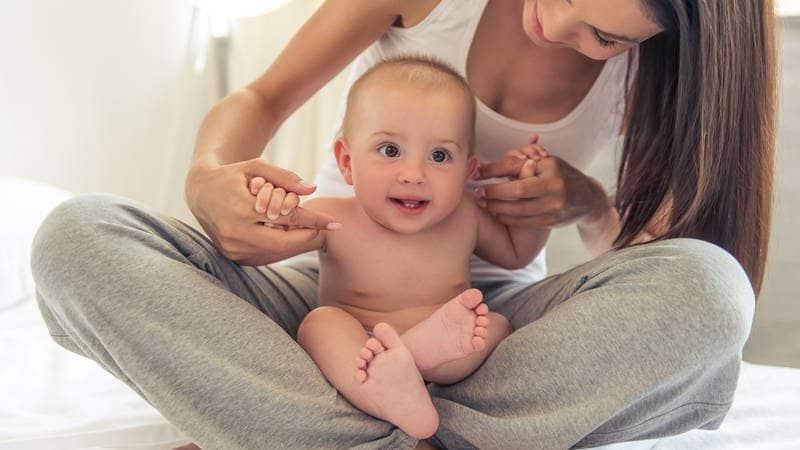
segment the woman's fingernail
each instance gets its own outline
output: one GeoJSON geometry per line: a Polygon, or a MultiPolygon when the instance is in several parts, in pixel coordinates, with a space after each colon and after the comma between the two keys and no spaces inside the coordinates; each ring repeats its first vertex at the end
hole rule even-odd
{"type": "Polygon", "coordinates": [[[283,216],[284,216],[288,215],[291,211],[290,209],[284,209],[279,213],[283,216]]]}
{"type": "Polygon", "coordinates": [[[341,228],[342,226],[342,224],[341,223],[331,222],[332,223],[328,223],[326,227],[327,230],[336,230],[341,228]]]}
{"type": "Polygon", "coordinates": [[[266,211],[266,207],[265,207],[261,205],[256,205],[256,211],[259,213],[264,213],[266,211]]]}
{"type": "Polygon", "coordinates": [[[301,180],[299,184],[301,187],[309,189],[315,187],[315,185],[311,183],[306,182],[301,180]]]}
{"type": "Polygon", "coordinates": [[[267,213],[267,218],[270,220],[275,220],[279,217],[278,214],[274,213],[271,211],[267,213]]]}

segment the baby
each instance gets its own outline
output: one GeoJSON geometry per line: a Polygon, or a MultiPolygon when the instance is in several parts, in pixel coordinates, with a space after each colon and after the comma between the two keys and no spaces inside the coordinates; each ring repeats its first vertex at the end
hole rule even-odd
{"type": "MultiPolygon", "coordinates": [[[[507,269],[527,266],[544,244],[541,231],[526,227],[505,226],[477,206],[474,196],[465,190],[465,184],[476,171],[478,162],[472,152],[476,102],[466,81],[449,67],[428,59],[405,57],[380,62],[359,78],[350,89],[342,130],[333,147],[339,168],[346,182],[354,186],[354,198],[311,198],[299,206],[327,213],[343,224],[337,231],[320,231],[309,244],[289,251],[296,254],[315,249],[320,253],[319,306],[308,314],[299,327],[297,339],[332,384],[354,405],[373,416],[389,421],[419,440],[433,435],[438,426],[438,415],[425,388],[425,380],[442,384],[458,382],[477,369],[512,328],[502,315],[488,311],[479,290],[470,289],[469,258],[473,254],[507,269]]],[[[289,215],[298,202],[260,178],[252,178],[249,188],[256,197],[256,210],[274,218],[279,205],[289,215]]],[[[533,157],[517,151],[506,157],[525,159],[518,178],[534,176],[536,160],[547,156],[545,151],[533,157]]],[[[280,227],[279,221],[268,220],[264,225],[280,227]]]]}

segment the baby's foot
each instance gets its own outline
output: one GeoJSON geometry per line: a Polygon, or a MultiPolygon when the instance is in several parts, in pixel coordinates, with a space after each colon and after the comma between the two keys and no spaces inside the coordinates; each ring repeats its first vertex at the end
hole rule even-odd
{"type": "Polygon", "coordinates": [[[403,336],[403,341],[413,356],[419,370],[423,372],[444,363],[459,359],[481,350],[485,347],[486,327],[489,323],[488,308],[485,304],[481,303],[482,295],[478,289],[468,289],[442,306],[430,316],[407,331],[403,336]]]}
{"type": "Polygon", "coordinates": [[[368,340],[356,359],[357,364],[356,377],[373,408],[377,412],[376,416],[392,423],[414,438],[421,439],[427,438],[434,434],[439,424],[438,414],[433,405],[423,380],[415,365],[414,359],[394,329],[386,323],[377,323],[373,329],[375,337],[368,340]]]}

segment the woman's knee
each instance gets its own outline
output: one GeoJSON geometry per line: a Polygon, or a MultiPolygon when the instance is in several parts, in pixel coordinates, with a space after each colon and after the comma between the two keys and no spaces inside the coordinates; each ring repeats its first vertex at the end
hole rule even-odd
{"type": "Polygon", "coordinates": [[[664,271],[650,276],[663,276],[664,287],[675,291],[664,296],[676,308],[683,307],[687,320],[700,322],[706,327],[707,337],[715,345],[741,349],[749,335],[755,306],[755,297],[747,275],[737,260],[729,253],[720,247],[704,241],[695,239],[672,239],[652,244],[648,252],[655,252],[671,263],[654,269],[664,271]]]}
{"type": "Polygon", "coordinates": [[[38,229],[34,238],[32,250],[34,254],[45,253],[61,248],[62,244],[66,244],[81,238],[94,236],[93,225],[99,221],[108,221],[113,214],[113,211],[118,210],[122,204],[122,198],[107,194],[83,194],[69,199],[56,206],[46,217],[38,229]]]}
{"type": "MultiPolygon", "coordinates": [[[[69,199],[56,206],[46,217],[40,225],[33,239],[31,251],[31,269],[38,291],[57,292],[66,280],[60,278],[84,271],[93,254],[92,247],[103,240],[97,224],[111,221],[115,210],[119,210],[122,203],[121,198],[107,194],[84,194],[69,199]]],[[[50,301],[52,296],[48,296],[45,300],[50,301]]]]}

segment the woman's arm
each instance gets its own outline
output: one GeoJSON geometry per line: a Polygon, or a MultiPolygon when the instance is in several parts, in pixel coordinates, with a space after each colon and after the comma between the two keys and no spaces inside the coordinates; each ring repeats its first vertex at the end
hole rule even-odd
{"type": "MultiPolygon", "coordinates": [[[[620,231],[620,218],[617,210],[613,206],[613,196],[606,196],[606,206],[598,208],[596,212],[588,214],[580,219],[577,223],[578,230],[582,240],[593,257],[603,254],[612,248],[613,243],[620,231]]],[[[664,235],[668,228],[669,216],[672,206],[671,196],[668,196],[646,228],[630,243],[634,244],[648,242],[664,235]]]]}
{"type": "MultiPolygon", "coordinates": [[[[279,244],[268,239],[258,221],[263,219],[252,210],[253,195],[247,189],[247,181],[258,175],[277,186],[304,196],[315,189],[292,173],[268,164],[259,158],[263,148],[284,120],[396,21],[402,19],[411,2],[399,0],[327,0],[293,37],[277,58],[259,78],[218,102],[204,118],[197,136],[193,158],[186,180],[185,193],[188,206],[203,228],[226,256],[235,261],[260,262],[259,255],[274,252],[279,244]]],[[[319,213],[308,223],[297,224],[323,228],[334,219],[319,213]]]]}
{"type": "Polygon", "coordinates": [[[301,27],[265,72],[253,82],[227,96],[211,109],[201,125],[197,138],[193,162],[204,162],[212,164],[226,164],[258,157],[266,144],[283,121],[339,72],[365,48],[380,37],[392,23],[401,17],[404,2],[397,0],[327,0],[301,27]]]}

